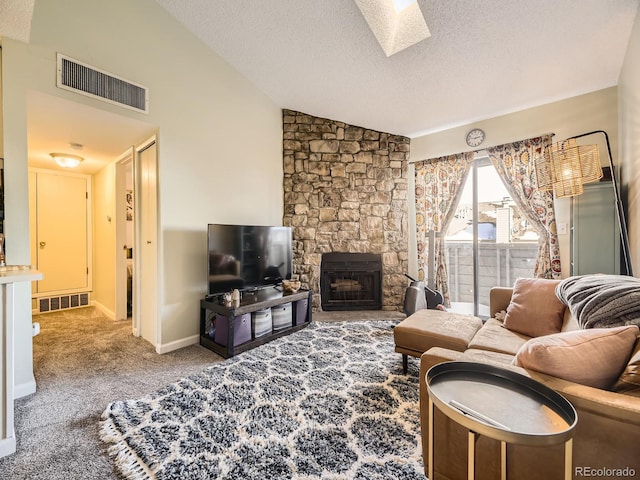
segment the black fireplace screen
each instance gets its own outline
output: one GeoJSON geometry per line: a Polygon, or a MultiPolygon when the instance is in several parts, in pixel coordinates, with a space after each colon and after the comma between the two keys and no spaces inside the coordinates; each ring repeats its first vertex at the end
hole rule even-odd
{"type": "Polygon", "coordinates": [[[364,253],[344,253],[334,252],[323,254],[321,264],[321,277],[320,281],[321,293],[321,306],[323,310],[378,310],[382,308],[381,293],[381,275],[382,265],[380,255],[364,253]]]}

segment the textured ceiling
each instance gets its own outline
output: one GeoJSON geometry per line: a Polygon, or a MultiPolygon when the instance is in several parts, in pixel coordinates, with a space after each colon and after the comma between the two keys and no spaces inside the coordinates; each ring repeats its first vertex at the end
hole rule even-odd
{"type": "MultiPolygon", "coordinates": [[[[411,136],[433,132],[616,85],[630,33],[640,0],[417,0],[432,36],[387,58],[354,0],[155,0],[270,97],[278,106],[378,130],[411,136]]],[[[86,161],[78,168],[89,174],[99,170],[104,162],[117,156],[129,145],[155,130],[154,125],[119,120],[103,111],[77,110],[73,104],[57,105],[58,100],[32,95],[29,99],[29,161],[32,166],[51,165],[48,152],[66,148],[71,137],[63,132],[75,132],[72,140],[87,146],[82,154],[95,159],[94,163],[86,161]],[[43,119],[56,107],[56,129],[49,128],[43,119]],[[105,132],[101,140],[95,138],[95,131],[105,132]]],[[[34,0],[0,0],[0,36],[28,42],[34,0]]]]}
{"type": "Polygon", "coordinates": [[[0,35],[6,37],[25,42],[29,41],[31,25],[31,20],[33,13],[35,0],[0,0],[0,35]]]}
{"type": "Polygon", "coordinates": [[[417,0],[432,36],[387,58],[353,0],[156,0],[166,9],[271,98],[279,106],[378,130],[411,136],[437,131],[616,85],[639,0],[417,0]]]}

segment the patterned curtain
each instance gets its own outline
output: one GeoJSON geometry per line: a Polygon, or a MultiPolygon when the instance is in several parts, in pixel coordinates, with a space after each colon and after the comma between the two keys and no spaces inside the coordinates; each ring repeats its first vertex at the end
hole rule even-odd
{"type": "Polygon", "coordinates": [[[534,277],[547,278],[560,278],[561,272],[559,245],[556,230],[556,224],[552,192],[538,190],[536,177],[534,169],[535,161],[551,143],[551,135],[543,136],[499,146],[487,148],[490,158],[514,201],[518,206],[529,223],[535,228],[539,235],[539,246],[534,273],[534,277]]]}
{"type": "Polygon", "coordinates": [[[462,193],[465,181],[469,172],[474,156],[473,152],[421,161],[415,163],[415,189],[417,240],[418,270],[419,280],[426,280],[429,262],[434,260],[435,279],[435,289],[441,292],[445,301],[445,306],[450,306],[450,301],[444,239],[447,229],[453,218],[462,193]],[[429,239],[431,231],[435,233],[434,250],[434,259],[430,259],[429,254],[429,239]]]}

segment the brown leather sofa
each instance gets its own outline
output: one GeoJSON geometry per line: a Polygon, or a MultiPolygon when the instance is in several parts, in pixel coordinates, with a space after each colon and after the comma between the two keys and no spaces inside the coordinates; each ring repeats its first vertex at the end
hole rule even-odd
{"type": "MultiPolygon", "coordinates": [[[[633,478],[640,479],[640,396],[613,392],[579,384],[533,371],[528,371],[511,364],[516,352],[530,337],[505,329],[500,320],[491,317],[469,343],[469,348],[462,352],[435,346],[423,353],[420,362],[420,406],[425,474],[428,474],[428,396],[425,380],[426,373],[432,366],[447,361],[469,361],[493,364],[522,373],[548,386],[561,394],[572,403],[579,416],[573,439],[573,465],[572,474],[574,479],[633,478]]],[[[461,480],[467,478],[467,453],[468,431],[447,418],[436,409],[434,424],[435,435],[434,464],[434,480],[461,480]]],[[[507,478],[521,480],[550,480],[564,478],[564,445],[538,447],[509,445],[507,453],[507,478]]],[[[476,444],[476,480],[500,479],[500,442],[480,436],[476,444]]],[[[492,317],[509,306],[512,288],[493,288],[490,297],[490,311],[492,317]]],[[[570,313],[566,313],[562,331],[579,328],[570,313]]],[[[632,357],[637,359],[640,343],[638,338],[632,357]]]]}

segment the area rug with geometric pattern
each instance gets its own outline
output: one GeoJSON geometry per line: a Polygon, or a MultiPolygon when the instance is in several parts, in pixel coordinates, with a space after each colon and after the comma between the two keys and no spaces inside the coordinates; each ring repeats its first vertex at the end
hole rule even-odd
{"type": "Polygon", "coordinates": [[[417,367],[411,363],[408,375],[403,375],[400,356],[394,352],[393,327],[396,322],[386,320],[326,323],[313,322],[306,328],[211,366],[201,373],[184,378],[140,399],[117,401],[110,404],[102,416],[100,434],[121,475],[131,479],[217,479],[232,480],[299,479],[424,480],[418,402],[419,398],[417,367]]]}

